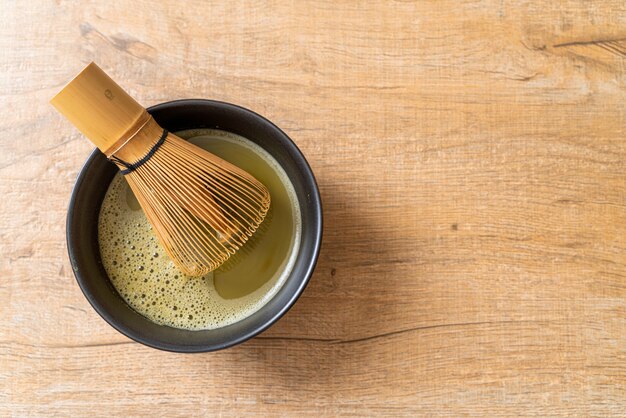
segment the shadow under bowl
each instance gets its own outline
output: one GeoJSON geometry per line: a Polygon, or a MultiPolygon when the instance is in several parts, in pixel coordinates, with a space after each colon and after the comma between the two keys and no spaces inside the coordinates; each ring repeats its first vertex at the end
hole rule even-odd
{"type": "Polygon", "coordinates": [[[313,272],[319,252],[322,236],[322,211],[319,191],[313,174],[305,158],[290,138],[271,122],[256,113],[232,104],[208,100],[191,99],[168,102],[151,107],[147,110],[161,126],[172,132],[188,129],[201,128],[220,129],[240,135],[256,143],[264,149],[282,166],[294,187],[301,211],[302,229],[300,246],[293,269],[281,288],[270,301],[253,314],[240,321],[218,329],[194,331],[179,329],[155,323],[135,311],[126,303],[113,286],[102,264],[98,242],[98,219],[100,208],[109,185],[118,169],[97,149],[92,153],[79,173],[72,193],[67,216],[67,245],[72,268],[80,288],[92,306],[112,327],[133,340],[154,348],[176,352],[207,352],[226,348],[243,342],[264,331],[279,319],[293,305],[305,288],[313,272]]]}

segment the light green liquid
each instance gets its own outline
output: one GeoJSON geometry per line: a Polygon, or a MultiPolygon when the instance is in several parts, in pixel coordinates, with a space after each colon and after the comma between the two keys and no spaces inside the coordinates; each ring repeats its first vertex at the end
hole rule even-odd
{"type": "Polygon", "coordinates": [[[292,186],[283,170],[273,158],[259,147],[246,139],[224,131],[201,129],[183,131],[176,134],[249,172],[267,187],[271,196],[270,210],[260,227],[242,248],[218,269],[202,278],[187,277],[176,268],[160,245],[148,221],[122,175],[116,175],[104,199],[99,220],[99,241],[103,264],[114,286],[131,307],[154,322],[179,328],[196,330],[218,328],[240,320],[252,314],[269,301],[280,288],[291,270],[297,253],[301,230],[299,206],[292,186]]]}

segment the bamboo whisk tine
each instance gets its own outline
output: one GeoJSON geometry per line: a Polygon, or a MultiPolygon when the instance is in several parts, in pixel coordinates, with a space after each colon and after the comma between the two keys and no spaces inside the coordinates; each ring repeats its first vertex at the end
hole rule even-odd
{"type": "Polygon", "coordinates": [[[129,96],[95,64],[91,63],[52,99],[52,104],[71,121],[120,168],[169,256],[184,273],[193,276],[201,276],[220,266],[243,245],[261,224],[270,206],[270,196],[266,187],[247,172],[192,144],[162,129],[142,107],[129,96]]]}

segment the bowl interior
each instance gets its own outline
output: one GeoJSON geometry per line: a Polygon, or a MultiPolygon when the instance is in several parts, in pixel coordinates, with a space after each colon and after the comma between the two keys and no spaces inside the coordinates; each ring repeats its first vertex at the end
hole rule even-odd
{"type": "Polygon", "coordinates": [[[161,104],[148,109],[158,123],[171,132],[195,128],[212,128],[225,130],[245,137],[261,146],[272,155],[283,168],[292,182],[300,205],[302,228],[300,247],[292,272],[276,295],[261,309],[245,319],[225,327],[213,330],[189,331],[156,324],[131,309],[113,287],[101,262],[98,241],[97,221],[101,204],[109,185],[118,169],[97,150],[93,152],[80,172],[72,194],[67,219],[67,237],[70,260],[77,280],[83,292],[96,311],[117,330],[136,341],[158,349],[181,352],[198,352],[218,350],[240,343],[263,331],[282,316],[292,305],[302,292],[311,275],[318,256],[322,232],[322,211],[318,189],[313,175],[304,157],[290,139],[273,124],[255,113],[231,104],[206,100],[182,100],[161,104]]]}

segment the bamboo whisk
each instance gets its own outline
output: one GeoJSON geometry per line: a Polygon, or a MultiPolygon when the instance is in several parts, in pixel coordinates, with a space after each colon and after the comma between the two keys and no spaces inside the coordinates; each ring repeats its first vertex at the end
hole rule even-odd
{"type": "Polygon", "coordinates": [[[198,147],[166,131],[133,99],[94,63],[90,63],[52,99],[51,103],[103,152],[113,162],[120,168],[168,255],[184,273],[193,276],[201,276],[220,266],[245,243],[262,222],[270,206],[270,196],[266,187],[245,171],[198,147]]]}

